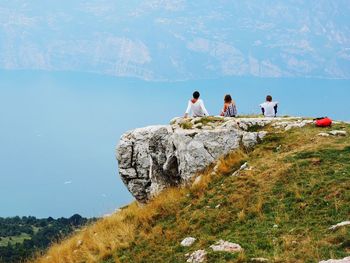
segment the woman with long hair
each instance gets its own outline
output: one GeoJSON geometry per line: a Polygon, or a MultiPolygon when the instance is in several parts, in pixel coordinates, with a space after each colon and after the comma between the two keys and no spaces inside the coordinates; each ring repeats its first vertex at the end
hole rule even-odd
{"type": "Polygon", "coordinates": [[[236,117],[237,113],[237,110],[236,105],[230,94],[226,94],[224,98],[224,105],[220,115],[226,117],[236,117]]]}

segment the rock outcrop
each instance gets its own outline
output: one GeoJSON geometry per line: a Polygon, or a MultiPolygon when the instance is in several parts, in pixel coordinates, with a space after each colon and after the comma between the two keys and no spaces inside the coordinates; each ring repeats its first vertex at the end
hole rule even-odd
{"type": "Polygon", "coordinates": [[[152,126],[133,130],[126,133],[122,136],[117,148],[117,156],[120,176],[132,195],[140,202],[144,202],[167,187],[179,185],[189,182],[195,173],[203,169],[220,157],[232,151],[241,147],[248,149],[252,148],[263,139],[267,132],[263,130],[269,125],[274,129],[285,129],[285,127],[301,127],[312,122],[296,118],[236,118],[209,117],[188,119],[176,118],[168,125],[152,126]]]}

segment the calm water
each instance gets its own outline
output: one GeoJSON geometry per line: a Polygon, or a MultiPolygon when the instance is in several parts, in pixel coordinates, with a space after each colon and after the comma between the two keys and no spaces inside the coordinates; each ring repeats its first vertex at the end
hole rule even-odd
{"type": "Polygon", "coordinates": [[[221,107],[223,95],[228,92],[234,97],[242,114],[259,112],[258,105],[269,92],[280,102],[280,115],[322,116],[326,115],[336,119],[350,120],[350,81],[336,80],[292,79],[247,79],[241,78],[171,83],[150,83],[137,80],[123,79],[87,74],[28,72],[30,71],[14,72],[0,71],[0,204],[0,216],[33,215],[40,217],[55,216],[69,216],[76,212],[86,216],[97,216],[108,213],[132,200],[118,176],[115,158],[115,147],[121,134],[126,130],[147,125],[167,123],[172,117],[182,115],[193,90],[198,88],[210,114],[218,114],[221,107]]]}

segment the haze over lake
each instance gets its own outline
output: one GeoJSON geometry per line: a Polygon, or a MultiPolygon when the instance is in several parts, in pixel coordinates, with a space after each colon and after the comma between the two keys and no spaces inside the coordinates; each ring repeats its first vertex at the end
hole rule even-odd
{"type": "Polygon", "coordinates": [[[175,116],[182,116],[194,90],[200,91],[209,113],[216,115],[220,113],[224,94],[230,93],[237,103],[239,114],[259,114],[259,105],[268,93],[281,103],[279,115],[299,115],[315,117],[327,115],[335,119],[350,120],[349,107],[350,91],[350,4],[347,0],[329,1],[258,1],[208,1],[154,0],[113,1],[107,0],[45,1],[39,4],[29,0],[1,1],[0,13],[0,216],[28,215],[61,217],[79,213],[85,216],[100,216],[130,202],[132,198],[119,178],[115,152],[119,137],[127,130],[147,125],[166,124],[175,116]]]}
{"type": "Polygon", "coordinates": [[[226,78],[207,80],[176,82],[148,82],[143,80],[122,78],[84,73],[54,73],[38,71],[0,71],[1,80],[0,85],[0,173],[1,177],[0,192],[0,216],[28,215],[61,217],[79,213],[85,216],[100,216],[130,202],[132,198],[119,178],[115,156],[115,148],[122,133],[129,129],[156,124],[167,124],[174,116],[182,116],[188,100],[194,90],[199,90],[210,114],[217,115],[220,111],[224,94],[230,93],[237,103],[239,114],[259,113],[258,104],[264,100],[265,95],[270,94],[281,103],[279,115],[292,115],[316,117],[321,116],[328,116],[335,119],[350,120],[349,93],[350,80],[300,79],[286,78],[275,79],[253,78],[226,78]]]}

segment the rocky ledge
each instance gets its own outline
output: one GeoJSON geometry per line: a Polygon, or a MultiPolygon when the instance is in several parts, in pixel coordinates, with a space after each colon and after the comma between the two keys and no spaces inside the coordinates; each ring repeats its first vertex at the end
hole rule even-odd
{"type": "Polygon", "coordinates": [[[266,128],[287,130],[297,127],[302,127],[313,122],[300,118],[239,118],[205,117],[190,119],[176,118],[168,125],[151,126],[137,129],[127,132],[122,136],[117,147],[117,157],[120,176],[130,192],[140,202],[145,202],[167,187],[184,184],[190,181],[194,175],[222,156],[241,147],[251,149],[263,139],[267,133],[266,128]]]}

